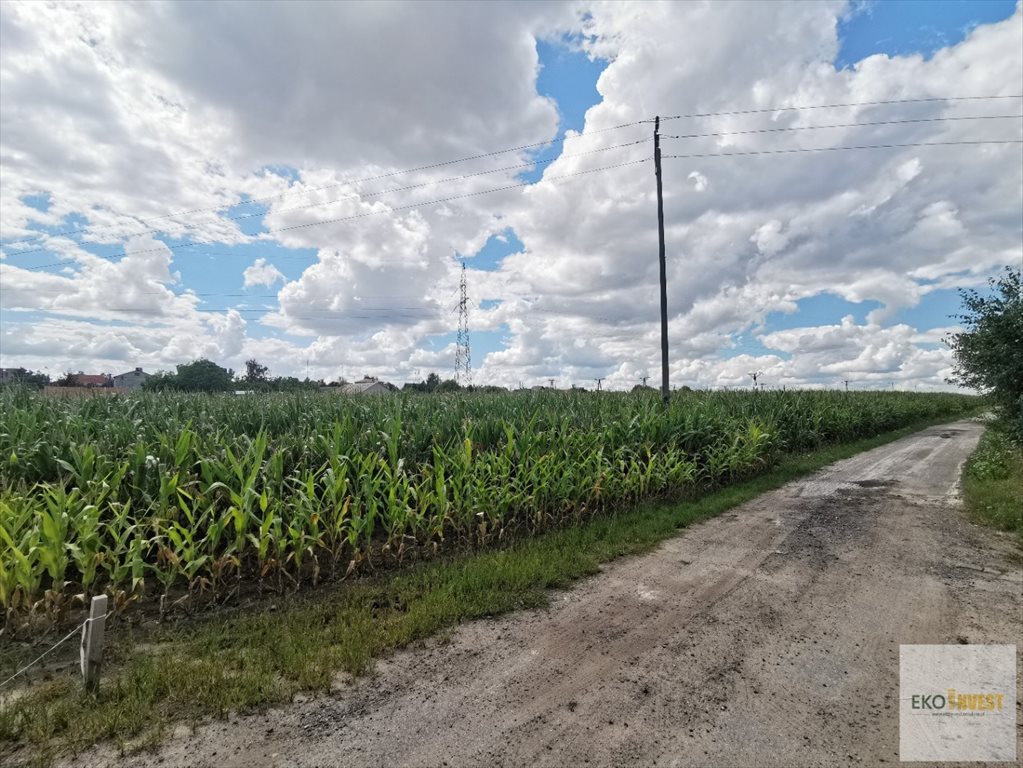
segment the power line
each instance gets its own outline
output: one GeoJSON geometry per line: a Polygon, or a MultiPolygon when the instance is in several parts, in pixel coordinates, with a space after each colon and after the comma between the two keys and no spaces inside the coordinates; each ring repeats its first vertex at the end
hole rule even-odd
{"type": "Polygon", "coordinates": [[[788,154],[806,152],[815,152],[878,149],[965,145],[1023,144],[1023,140],[973,140],[933,142],[920,142],[828,147],[782,149],[774,150],[757,150],[714,153],[700,153],[665,155],[663,159],[681,159],[759,155],[788,154]]]}
{"type": "MultiPolygon", "coordinates": [[[[391,194],[434,186],[502,172],[534,168],[552,163],[557,160],[578,157],[637,145],[645,143],[646,139],[638,140],[547,159],[539,159],[526,163],[482,171],[373,192],[348,195],[325,201],[319,201],[277,210],[273,213],[280,213],[330,205],[348,200],[362,200],[380,197],[391,194]]],[[[219,221],[241,220],[265,216],[268,211],[258,211],[230,215],[218,216],[219,221]]],[[[47,246],[10,253],[10,257],[51,251],[47,246]]],[[[147,234],[158,231],[150,228],[122,235],[126,238],[147,234]]],[[[341,183],[326,187],[318,189],[329,189],[352,186],[348,183],[341,183]]]]}
{"type": "MultiPolygon", "coordinates": [[[[667,311],[664,220],[662,189],[662,157],[660,145],[660,131],[661,119],[658,115],[654,121],[654,131],[653,140],[655,167],[659,244],[660,306],[661,312],[662,400],[666,406],[669,400],[668,320],[667,311]]],[[[746,156],[751,155],[776,155],[809,152],[937,146],[1003,144],[1023,144],[1023,140],[959,140],[959,141],[913,142],[810,148],[798,148],[725,152],[679,154],[666,156],[669,159],[746,156]]],[[[716,135],[756,134],[771,133],[786,130],[802,130],[844,127],[863,127],[872,123],[859,124],[778,128],[675,136],[671,138],[698,138],[716,135]]],[[[872,124],[880,125],[901,122],[937,122],[940,118],[894,121],[876,121],[872,124]]],[[[826,108],[841,106],[862,106],[862,104],[845,104],[820,106],[790,107],[789,110],[826,108]]],[[[750,372],[754,390],[758,389],[758,381],[763,371],[750,372]]],[[[767,110],[748,110],[734,114],[750,114],[767,110]]],[[[996,116],[986,116],[974,119],[1000,119],[996,116]]],[[[913,102],[934,101],[938,99],[918,99],[913,102]]],[[[681,115],[665,119],[681,119],[681,115]]],[[[692,115],[689,117],[701,117],[707,115],[692,115]]],[[[597,378],[598,392],[601,381],[597,378]]],[[[959,100],[980,97],[963,97],[959,100]]],[[[907,103],[907,99],[897,103],[907,103]]]]}
{"type": "MultiPolygon", "coordinates": [[[[392,177],[505,154],[561,144],[567,141],[652,122],[652,119],[644,119],[593,130],[581,134],[567,135],[550,140],[521,145],[362,178],[341,183],[299,190],[290,189],[281,193],[235,202],[226,202],[219,205],[195,208],[162,215],[138,219],[142,224],[200,213],[213,212],[234,206],[262,203],[292,195],[326,190],[340,186],[358,184],[392,177]]],[[[1009,99],[1023,99],[1023,95],[992,95],[986,96],[938,97],[884,100],[828,104],[779,107],[683,114],[660,118],[666,120],[772,113],[790,111],[885,105],[1009,99]]],[[[45,236],[56,237],[71,234],[115,228],[118,224],[78,227],[53,233],[40,233],[8,243],[8,246],[31,242],[45,236]]]]}
{"type": "MultiPolygon", "coordinates": [[[[239,205],[257,204],[297,194],[321,191],[347,185],[359,184],[476,160],[504,154],[549,146],[602,133],[651,122],[645,119],[589,131],[581,134],[567,135],[550,140],[501,149],[469,156],[361,178],[345,182],[300,190],[290,189],[281,193],[232,203],[186,210],[173,213],[139,219],[140,223],[158,221],[200,213],[214,212],[239,205]]],[[[93,231],[117,227],[117,224],[80,227],[55,233],[42,233],[7,244],[13,245],[34,240],[44,236],[57,237],[68,234],[74,234],[89,230],[93,231]]]]}
{"type": "MultiPolygon", "coordinates": [[[[662,159],[690,159],[739,156],[792,154],[796,153],[942,146],[1019,144],[1023,141],[1014,139],[999,140],[969,140],[930,142],[916,142],[809,148],[798,148],[771,150],[752,150],[664,155],[662,159]]],[[[306,223],[268,230],[264,234],[274,234],[280,232],[354,220],[366,217],[475,197],[534,185],[533,181],[515,184],[397,207],[393,207],[380,211],[371,211],[346,217],[306,223]]],[[[162,251],[163,247],[172,250],[212,244],[220,241],[191,241],[178,244],[165,244],[161,247],[126,251],[116,255],[121,257],[162,251]]],[[[549,182],[647,162],[649,157],[638,160],[545,178],[549,182]]],[[[16,267],[25,271],[37,271],[60,266],[67,266],[79,263],[75,258],[31,267],[16,267]]],[[[89,254],[113,262],[113,256],[105,257],[89,254]]]]}
{"type": "MultiPolygon", "coordinates": [[[[178,298],[203,297],[234,297],[250,299],[277,299],[280,294],[223,293],[225,292],[218,292],[174,293],[170,288],[160,291],[132,291],[133,295],[168,295],[178,298]]],[[[66,293],[65,287],[54,287],[52,288],[35,288],[31,289],[31,294],[53,294],[58,295],[66,293]]]]}
{"type": "MultiPolygon", "coordinates": [[[[401,317],[405,319],[419,319],[440,318],[443,314],[440,307],[410,306],[409,307],[356,307],[349,311],[309,308],[302,311],[306,314],[296,314],[288,313],[288,318],[315,319],[381,319],[384,315],[362,314],[372,312],[389,313],[394,317],[401,317]]],[[[103,307],[96,309],[85,309],[78,307],[50,307],[23,308],[27,310],[47,312],[57,314],[66,314],[80,312],[107,312],[164,315],[166,308],[156,307],[103,307]]],[[[203,313],[221,313],[233,311],[244,314],[265,314],[283,311],[283,306],[269,307],[223,307],[219,308],[193,307],[193,311],[203,313]]],[[[543,309],[529,306],[521,308],[527,314],[537,313],[562,316],[571,314],[570,310],[543,309]]],[[[614,318],[602,315],[591,318],[597,321],[611,323],[618,321],[614,318]]],[[[176,294],[174,298],[187,298],[186,294],[176,294]]],[[[5,307],[4,309],[17,310],[17,307],[5,307]]]]}
{"type": "MultiPolygon", "coordinates": [[[[375,315],[361,315],[365,312],[383,312],[410,316],[414,313],[418,312],[425,316],[440,316],[440,307],[373,307],[367,308],[359,307],[348,311],[324,309],[307,309],[303,311],[339,317],[375,317],[375,315]]],[[[208,313],[234,311],[245,313],[265,313],[281,311],[281,307],[234,307],[210,308],[196,307],[194,311],[208,313]]],[[[103,307],[94,311],[109,312],[162,313],[164,308],[150,307],[118,307],[103,307]]],[[[69,312],[86,311],[76,307],[46,307],[41,311],[60,312],[69,312]]]]}
{"type": "MultiPolygon", "coordinates": [[[[413,320],[417,321],[428,320],[441,317],[439,312],[416,313],[395,311],[389,314],[365,314],[358,312],[334,312],[327,310],[313,310],[300,314],[287,313],[287,318],[305,320],[353,320],[390,322],[397,320],[413,320]]],[[[76,313],[84,313],[91,317],[105,312],[123,314],[146,315],[176,319],[176,315],[161,308],[145,307],[105,307],[98,309],[87,309],[64,307],[48,307],[44,308],[32,308],[32,311],[39,311],[59,315],[72,315],[76,313]]],[[[283,311],[278,307],[250,308],[227,307],[223,308],[191,308],[194,312],[208,314],[235,312],[240,314],[259,315],[283,311]]]]}
{"type": "MultiPolygon", "coordinates": [[[[225,257],[246,257],[250,258],[254,255],[248,251],[228,252],[201,251],[189,255],[198,256],[225,257]]],[[[316,259],[316,254],[305,255],[284,253],[271,256],[274,262],[316,259]]],[[[61,266],[72,265],[80,262],[76,259],[70,259],[32,267],[18,267],[27,271],[36,271],[61,266]]],[[[94,258],[110,260],[109,258],[93,254],[88,254],[94,258]]],[[[240,247],[245,247],[249,244],[240,244],[240,247]]],[[[44,251],[49,251],[49,249],[40,249],[44,251]]],[[[0,262],[1,267],[4,262],[0,262]]]]}
{"type": "Polygon", "coordinates": [[[798,126],[732,131],[712,132],[696,134],[666,135],[662,133],[661,138],[676,139],[688,139],[740,135],[757,134],[840,128],[847,128],[951,121],[1003,119],[1023,119],[1023,114],[1014,115],[962,116],[923,118],[883,121],[804,126],[798,126]]]}
{"type": "Polygon", "coordinates": [[[1023,95],[990,95],[984,96],[934,97],[870,101],[779,107],[683,114],[665,117],[661,117],[661,121],[681,119],[773,113],[787,111],[794,111],[843,108],[866,106],[881,106],[901,104],[949,102],[1012,99],[1023,99],[1023,95]]]}
{"type": "MultiPolygon", "coordinates": [[[[525,187],[534,186],[534,182],[521,182],[504,186],[401,206],[389,207],[385,210],[375,210],[349,216],[282,227],[267,230],[260,234],[272,234],[323,225],[351,221],[367,217],[476,197],[525,187]]],[[[126,256],[157,252],[193,247],[197,245],[209,245],[221,242],[214,240],[202,240],[175,244],[162,243],[162,247],[158,247],[125,251],[114,256],[126,256]]],[[[649,157],[636,160],[550,177],[545,177],[544,181],[556,181],[647,162],[649,157]]],[[[52,264],[26,269],[31,270],[57,265],[52,264]]],[[[112,257],[97,257],[112,260],[112,257]]]]}
{"type": "MultiPolygon", "coordinates": [[[[12,267],[20,269],[24,271],[37,271],[55,267],[71,265],[79,263],[77,259],[70,259],[68,260],[30,267],[12,267]]],[[[0,267],[5,266],[12,266],[10,265],[5,265],[0,261],[0,267]]],[[[98,256],[95,258],[103,258],[98,256]]]]}

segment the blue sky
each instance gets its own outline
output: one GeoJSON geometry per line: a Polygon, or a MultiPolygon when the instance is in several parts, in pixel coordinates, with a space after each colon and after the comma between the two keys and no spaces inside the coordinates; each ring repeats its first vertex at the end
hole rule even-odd
{"type": "Polygon", "coordinates": [[[929,57],[937,50],[958,43],[977,25],[1001,21],[1011,16],[1016,8],[1015,0],[869,0],[868,2],[854,3],[851,15],[839,25],[840,51],[835,63],[838,68],[846,68],[867,57],[878,53],[890,56],[919,54],[929,57]]]}
{"type": "MultiPolygon", "coordinates": [[[[879,53],[891,56],[917,53],[930,57],[937,49],[960,42],[977,24],[996,22],[1013,15],[1016,0],[872,0],[854,4],[849,16],[839,24],[840,49],[834,65],[840,68],[852,67],[861,59],[879,53]]],[[[203,308],[218,308],[243,304],[248,307],[274,307],[277,303],[270,295],[275,291],[262,286],[244,287],[239,269],[262,257],[276,266],[290,281],[298,278],[306,267],[315,262],[315,249],[288,249],[269,241],[237,246],[201,245],[176,251],[173,268],[181,274],[183,285],[201,294],[203,308]]],[[[558,140],[567,130],[583,130],[586,110],[601,101],[595,84],[609,62],[587,56],[571,38],[537,41],[540,69],[537,79],[537,92],[554,100],[559,116],[558,140]]],[[[771,313],[764,331],[832,323],[849,313],[861,320],[877,303],[853,304],[828,293],[799,301],[799,311],[791,314],[771,313]]],[[[897,319],[924,329],[950,324],[948,315],[956,310],[957,294],[953,291],[939,291],[927,296],[918,307],[898,312],[897,319]]],[[[506,255],[522,251],[523,245],[512,229],[491,237],[478,254],[461,254],[472,270],[497,270],[506,255]]],[[[480,357],[501,346],[502,333],[476,334],[474,340],[480,357]]],[[[33,266],[53,262],[53,254],[37,253],[10,259],[11,264],[33,266]]],[[[260,216],[241,220],[242,230],[251,235],[265,231],[260,216]]],[[[551,160],[562,152],[560,141],[534,153],[534,159],[551,160]]],[[[33,195],[22,198],[29,205],[44,212],[49,206],[48,195],[33,195]]],[[[115,257],[122,249],[89,244],[84,248],[103,257],[115,257]]],[[[69,217],[60,226],[36,227],[41,231],[57,232],[81,224],[81,217],[69,217]]],[[[227,215],[246,214],[262,209],[253,204],[242,204],[226,211],[227,215]]],[[[296,169],[275,165],[266,169],[296,181],[296,169]]],[[[519,175],[523,181],[538,181],[546,164],[519,175]]],[[[252,323],[249,332],[261,336],[277,335],[278,331],[252,323]]],[[[748,341],[728,354],[747,350],[752,342],[748,341]]],[[[445,335],[430,345],[448,340],[445,335]]]]}
{"type": "MultiPolygon", "coordinates": [[[[853,3],[838,24],[839,48],[833,66],[854,73],[858,62],[876,54],[903,56],[917,54],[929,59],[937,50],[961,42],[976,26],[1005,20],[1014,14],[1017,4],[1011,0],[977,0],[973,2],[877,0],[853,3]]],[[[297,281],[316,260],[316,248],[288,248],[269,239],[237,246],[183,242],[160,236],[174,248],[171,270],[181,275],[177,291],[194,291],[200,298],[199,308],[208,311],[243,308],[247,322],[246,337],[258,340],[284,339],[304,346],[316,337],[283,335],[279,329],[261,325],[257,308],[274,309],[279,306],[275,295],[283,282],[245,287],[242,271],[259,258],[274,266],[286,281],[297,281]]],[[[536,78],[536,91],[556,105],[558,123],[555,141],[532,154],[536,160],[553,161],[563,152],[560,140],[568,130],[582,131],[587,110],[602,102],[595,85],[612,60],[592,57],[580,50],[579,37],[540,38],[535,45],[540,66],[536,78]]],[[[794,328],[836,324],[847,314],[863,325],[869,313],[880,306],[879,301],[850,302],[829,291],[798,301],[796,312],[770,312],[762,328],[730,335],[734,345],[722,347],[717,356],[724,360],[740,355],[787,355],[765,348],[755,335],[794,328]]],[[[955,290],[937,290],[925,295],[918,305],[889,313],[883,324],[906,323],[921,331],[950,325],[959,303],[955,290]]],[[[475,276],[483,284],[481,273],[500,270],[506,258],[526,250],[518,233],[510,227],[490,237],[477,253],[452,254],[453,260],[464,260],[469,268],[470,293],[475,276]]],[[[514,337],[505,325],[492,332],[472,332],[473,358],[478,364],[489,353],[509,347],[514,337]]],[[[8,264],[34,268],[61,259],[51,252],[17,254],[19,246],[8,247],[8,264]]],[[[452,341],[456,315],[451,315],[452,332],[437,334],[422,341],[420,349],[438,351],[452,341]]],[[[275,165],[256,168],[296,182],[301,178],[296,166],[275,165]]],[[[49,194],[32,192],[20,198],[29,206],[45,213],[50,206],[49,194]]],[[[254,235],[266,232],[261,215],[240,220],[243,231],[254,235]]],[[[83,248],[102,257],[116,260],[123,248],[88,244],[83,248]]],[[[30,321],[42,315],[0,309],[0,321],[30,321]]],[[[53,234],[83,222],[82,216],[72,215],[58,225],[35,228],[53,234]]],[[[264,210],[259,204],[245,203],[221,213],[227,216],[245,215],[264,210]]],[[[548,163],[544,162],[517,177],[529,183],[539,182],[548,163]]],[[[473,311],[492,308],[497,303],[488,299],[473,311]]],[[[59,272],[59,266],[46,271],[59,272]]]]}
{"type": "MultiPolygon", "coordinates": [[[[175,252],[173,270],[181,274],[181,285],[200,294],[202,309],[220,309],[235,306],[248,308],[277,308],[276,287],[244,286],[240,270],[258,258],[264,258],[280,270],[289,281],[297,279],[305,268],[316,261],[315,249],[287,249],[275,242],[263,241],[235,246],[219,244],[179,248],[175,252]]],[[[554,41],[538,40],[537,47],[541,67],[537,80],[537,92],[554,100],[559,116],[557,140],[532,154],[536,160],[554,160],[562,151],[561,140],[568,130],[583,131],[586,109],[601,101],[595,83],[608,62],[590,59],[569,38],[554,41]]],[[[512,229],[490,237],[478,254],[456,254],[466,261],[472,270],[499,270],[503,257],[521,251],[524,246],[512,229]]],[[[503,348],[507,329],[489,332],[473,332],[471,337],[474,358],[479,361],[488,353],[503,348]]],[[[282,337],[279,330],[253,322],[261,313],[248,311],[248,335],[258,338],[282,337]]],[[[52,263],[51,254],[39,253],[11,258],[10,264],[33,266],[52,263]]],[[[240,219],[241,230],[250,236],[266,231],[260,216],[240,219]]],[[[427,342],[427,349],[440,349],[454,341],[454,332],[431,337],[427,342]]],[[[242,204],[224,211],[229,216],[265,211],[265,206],[242,204]]],[[[112,258],[122,251],[119,247],[107,247],[88,244],[85,249],[103,257],[112,258]]],[[[50,201],[44,194],[21,198],[30,206],[46,212],[50,201]]],[[[535,182],[539,180],[547,164],[542,163],[518,176],[524,181],[535,182]]],[[[37,227],[40,231],[59,232],[81,224],[81,219],[68,218],[59,226],[37,227]]],[[[295,181],[299,178],[297,169],[274,165],[266,169],[295,181]]],[[[185,242],[161,238],[173,246],[185,242]]],[[[483,308],[490,308],[496,303],[484,301],[483,308]]]]}
{"type": "MultiPolygon", "coordinates": [[[[916,53],[929,57],[938,49],[959,43],[976,25],[1001,21],[1015,12],[1016,0],[906,0],[876,0],[855,5],[849,17],[839,25],[839,52],[834,65],[839,68],[854,66],[859,60],[875,54],[902,56],[916,53]]],[[[539,42],[538,51],[542,67],[538,80],[538,91],[557,100],[562,121],[559,136],[567,129],[581,130],[586,110],[600,101],[595,85],[607,62],[590,59],[567,42],[539,42]]],[[[847,315],[853,315],[859,323],[865,322],[867,314],[882,305],[875,301],[852,303],[828,292],[797,301],[798,309],[795,313],[770,313],[764,325],[764,333],[789,328],[834,324],[847,315]]],[[[898,311],[891,322],[905,322],[921,330],[951,325],[959,304],[958,291],[940,290],[925,295],[917,306],[898,311]]],[[[720,353],[725,357],[743,354],[766,354],[770,352],[750,334],[739,336],[735,347],[720,353]]],[[[475,268],[495,268],[500,262],[493,257],[517,251],[491,240],[481,254],[483,263],[472,263],[475,268]]],[[[538,179],[538,171],[523,178],[538,179]]]]}
{"type": "MultiPolygon", "coordinates": [[[[1009,18],[1015,10],[1015,0],[928,0],[880,0],[856,5],[848,18],[839,25],[840,50],[834,65],[839,68],[853,66],[862,59],[878,53],[894,56],[920,53],[929,58],[937,49],[958,43],[976,26],[1009,18]]],[[[537,42],[541,68],[537,81],[537,91],[557,101],[560,120],[558,139],[568,130],[582,131],[586,110],[601,101],[595,84],[608,62],[590,58],[569,40],[537,42]]],[[[763,333],[790,328],[838,323],[845,315],[853,315],[859,323],[865,322],[868,312],[881,306],[877,301],[853,303],[827,292],[798,301],[795,313],[771,313],[765,322],[763,333]]],[[[957,291],[949,290],[927,293],[918,306],[897,311],[892,322],[905,322],[923,330],[955,324],[950,317],[959,305],[957,291]]],[[[507,243],[491,237],[476,257],[468,260],[472,269],[490,270],[499,268],[502,258],[523,248],[514,232],[507,231],[507,243]]],[[[723,358],[744,354],[775,354],[786,359],[786,353],[769,350],[750,334],[736,336],[736,347],[721,351],[723,358]]],[[[503,334],[477,334],[472,345],[481,356],[502,347],[503,334]]],[[[561,151],[558,143],[534,155],[538,159],[551,159],[561,151]]],[[[545,167],[541,164],[536,170],[521,174],[522,180],[538,181],[545,167]]]]}

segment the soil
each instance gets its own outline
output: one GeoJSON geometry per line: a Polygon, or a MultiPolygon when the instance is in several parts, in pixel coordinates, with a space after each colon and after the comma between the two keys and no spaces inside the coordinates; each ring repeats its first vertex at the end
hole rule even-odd
{"type": "Polygon", "coordinates": [[[930,429],[843,461],[690,529],[646,555],[616,561],[574,588],[554,595],[550,608],[467,624],[442,637],[379,661],[372,677],[337,683],[333,692],[264,713],[181,729],[156,752],[119,759],[109,746],[78,755],[71,765],[208,766],[743,766],[810,766],[898,764],[898,652],[901,643],[1018,643],[1023,606],[1023,570],[1014,540],[968,522],[957,500],[959,468],[975,446],[982,426],[966,421],[930,429]]]}

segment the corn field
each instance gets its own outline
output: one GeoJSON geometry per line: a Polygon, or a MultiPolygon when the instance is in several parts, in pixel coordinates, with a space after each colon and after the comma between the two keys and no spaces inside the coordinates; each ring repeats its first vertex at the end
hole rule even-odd
{"type": "Polygon", "coordinates": [[[37,615],[57,617],[87,596],[106,591],[119,609],[147,597],[168,601],[221,599],[243,588],[288,590],[449,549],[492,545],[512,537],[531,535],[597,514],[625,510],[642,500],[680,496],[757,473],[786,454],[871,436],[929,418],[953,416],[975,408],[973,398],[944,394],[804,392],[678,393],[667,410],[650,394],[525,393],[361,398],[303,393],[243,397],[159,393],[74,400],[48,399],[26,391],[0,391],[0,599],[7,621],[37,615]]]}

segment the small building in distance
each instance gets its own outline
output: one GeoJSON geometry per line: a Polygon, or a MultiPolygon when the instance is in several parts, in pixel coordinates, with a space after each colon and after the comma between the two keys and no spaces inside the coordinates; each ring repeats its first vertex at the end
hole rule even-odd
{"type": "Polygon", "coordinates": [[[145,373],[141,367],[137,367],[132,371],[121,374],[113,377],[113,386],[118,388],[137,389],[141,387],[144,382],[150,375],[145,373]]]}
{"type": "Polygon", "coordinates": [[[374,377],[364,376],[362,380],[348,384],[344,384],[334,389],[342,394],[352,395],[375,394],[386,394],[391,392],[391,388],[385,383],[374,377]]]}
{"type": "Polygon", "coordinates": [[[112,379],[108,374],[87,374],[80,372],[72,376],[73,386],[88,388],[104,388],[113,386],[112,379]]]}

